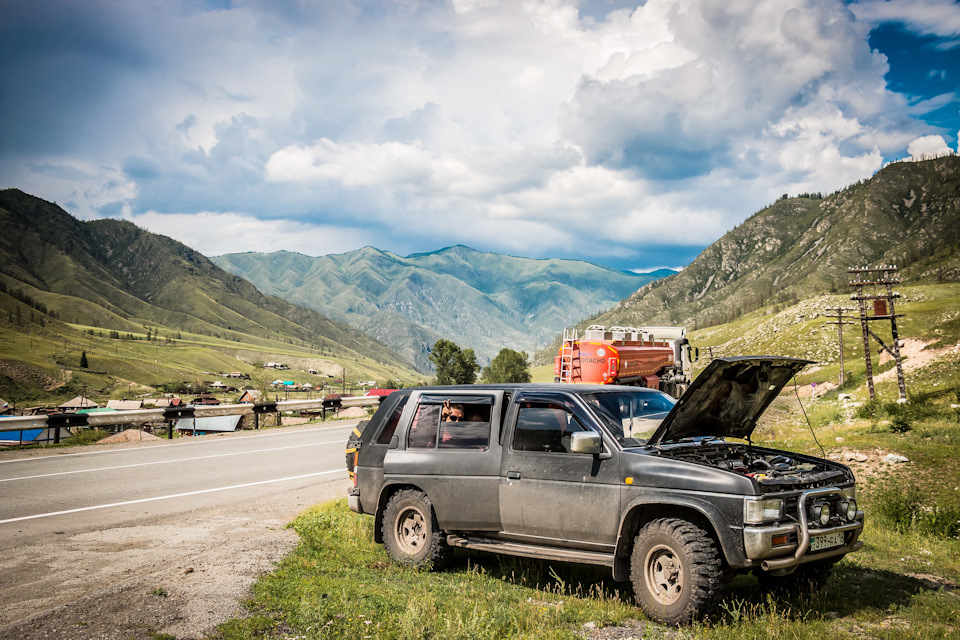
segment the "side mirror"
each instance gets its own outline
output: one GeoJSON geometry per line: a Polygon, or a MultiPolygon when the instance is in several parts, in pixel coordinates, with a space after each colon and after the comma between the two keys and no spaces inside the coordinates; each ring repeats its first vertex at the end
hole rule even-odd
{"type": "Polygon", "coordinates": [[[398,435],[393,435],[389,443],[388,448],[389,449],[393,450],[394,449],[398,449],[399,447],[399,439],[398,435]]]}
{"type": "Polygon", "coordinates": [[[602,442],[600,434],[592,431],[576,432],[571,435],[570,450],[575,453],[590,454],[598,454],[602,452],[602,442]]]}

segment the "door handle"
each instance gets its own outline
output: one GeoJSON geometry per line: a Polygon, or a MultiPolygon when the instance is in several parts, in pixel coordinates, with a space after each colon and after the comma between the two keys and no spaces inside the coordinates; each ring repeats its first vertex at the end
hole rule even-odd
{"type": "Polygon", "coordinates": [[[516,471],[508,471],[507,476],[508,479],[519,479],[522,477],[521,476],[520,472],[516,471]]]}

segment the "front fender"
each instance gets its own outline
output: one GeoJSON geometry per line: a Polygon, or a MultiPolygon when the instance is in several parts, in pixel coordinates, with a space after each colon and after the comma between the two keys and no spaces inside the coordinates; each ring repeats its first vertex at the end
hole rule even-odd
{"type": "Polygon", "coordinates": [[[718,493],[643,489],[630,499],[623,511],[618,531],[614,569],[614,580],[628,580],[630,572],[630,557],[637,531],[648,522],[660,518],[671,518],[687,520],[701,527],[714,538],[727,565],[734,567],[742,567],[747,563],[744,550],[742,518],[743,496],[718,493]]]}

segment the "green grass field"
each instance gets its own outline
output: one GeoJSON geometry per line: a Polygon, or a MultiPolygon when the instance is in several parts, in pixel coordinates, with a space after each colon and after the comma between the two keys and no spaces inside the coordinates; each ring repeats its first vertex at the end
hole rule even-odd
{"type": "MultiPolygon", "coordinates": [[[[330,383],[346,370],[348,384],[360,380],[396,380],[408,385],[421,378],[416,372],[381,363],[361,354],[327,352],[275,340],[269,340],[236,334],[234,339],[189,333],[149,324],[151,334],[161,338],[147,341],[147,329],[130,333],[135,339],[111,339],[109,330],[85,325],[50,323],[43,327],[29,323],[25,329],[0,322],[0,398],[19,405],[61,402],[80,394],[84,388],[91,399],[98,400],[146,395],[177,386],[195,388],[202,381],[216,381],[218,373],[236,371],[271,381],[278,378],[303,383],[330,383]],[[290,370],[278,371],[264,370],[253,365],[257,362],[280,361],[290,366],[290,370]],[[313,368],[332,376],[307,374],[306,368],[313,368]],[[80,368],[81,354],[86,352],[88,368],[80,368]]],[[[247,384],[251,381],[235,381],[234,385],[247,384]]]]}

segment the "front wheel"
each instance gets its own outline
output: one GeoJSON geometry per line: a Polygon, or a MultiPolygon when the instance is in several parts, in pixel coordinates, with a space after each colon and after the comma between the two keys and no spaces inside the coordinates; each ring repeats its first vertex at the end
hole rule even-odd
{"type": "Polygon", "coordinates": [[[450,550],[444,539],[444,534],[440,529],[430,500],[423,492],[411,489],[405,489],[394,494],[387,503],[382,524],[382,533],[386,552],[392,559],[401,564],[431,570],[440,568],[448,558],[450,550]]]}
{"type": "Polygon", "coordinates": [[[638,603],[649,617],[671,625],[686,624],[709,613],[718,598],[722,580],[721,561],[715,544],[708,534],[698,526],[684,520],[667,518],[650,521],[637,534],[631,559],[631,578],[638,603]]]}

